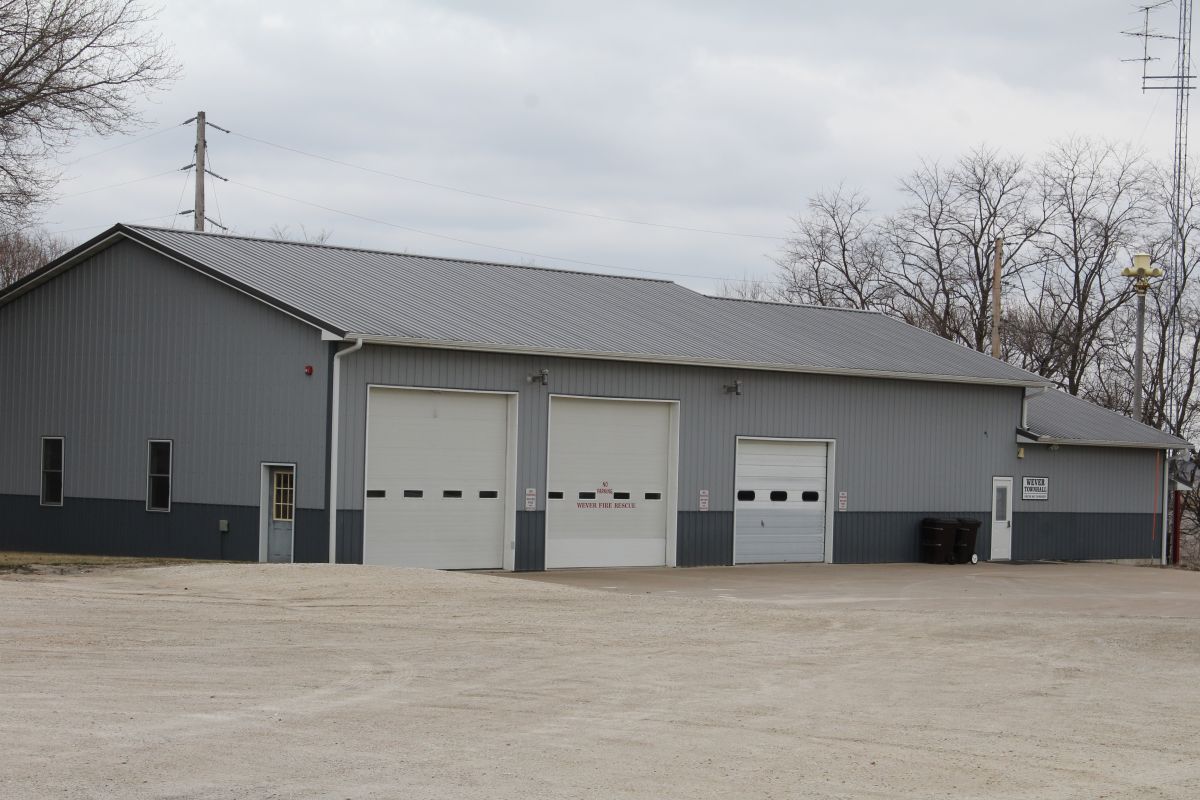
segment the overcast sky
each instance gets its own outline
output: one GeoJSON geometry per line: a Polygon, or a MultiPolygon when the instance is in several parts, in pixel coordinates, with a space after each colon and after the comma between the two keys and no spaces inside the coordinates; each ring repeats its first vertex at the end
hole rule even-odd
{"type": "MultiPolygon", "coordinates": [[[[162,173],[189,164],[195,129],[177,125],[203,108],[211,121],[236,133],[406,177],[530,203],[649,222],[748,234],[719,235],[608,221],[490,200],[331,164],[212,130],[208,136],[212,169],[238,183],[217,183],[208,214],[240,234],[269,235],[273,225],[331,230],[333,244],[572,268],[585,261],[619,270],[666,273],[690,288],[714,292],[723,278],[766,277],[774,253],[810,194],[840,182],[863,189],[882,212],[896,204],[895,181],[924,158],[949,160],[980,143],[1033,157],[1056,139],[1083,134],[1133,142],[1160,160],[1171,157],[1173,94],[1139,91],[1140,66],[1119,61],[1140,54],[1140,44],[1118,33],[1141,23],[1133,3],[1120,0],[1011,0],[1006,3],[863,0],[859,2],[454,2],[168,2],[158,22],[184,69],[180,81],[145,104],[148,126],[130,138],[84,139],[61,157],[66,176],[44,218],[48,228],[80,242],[120,220],[171,226],[175,211],[193,207],[182,171],[102,191],[89,190],[162,173]]],[[[1158,25],[1171,32],[1177,12],[1167,8],[1158,25]]]]}

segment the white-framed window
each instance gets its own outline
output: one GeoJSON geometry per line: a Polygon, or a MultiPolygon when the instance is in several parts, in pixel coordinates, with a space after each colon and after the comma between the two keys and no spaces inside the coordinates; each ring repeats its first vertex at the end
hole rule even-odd
{"type": "Polygon", "coordinates": [[[173,452],[173,442],[169,440],[150,439],[148,443],[147,454],[147,492],[146,511],[169,512],[171,508],[173,452]]]}
{"type": "Polygon", "coordinates": [[[41,477],[40,502],[42,506],[63,506],[64,438],[60,436],[42,436],[41,441],[41,462],[40,473],[41,477]]]}

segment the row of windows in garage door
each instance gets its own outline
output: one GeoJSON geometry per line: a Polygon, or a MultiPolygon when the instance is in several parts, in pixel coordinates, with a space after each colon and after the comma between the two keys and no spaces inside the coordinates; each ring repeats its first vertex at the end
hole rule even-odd
{"type": "MultiPolygon", "coordinates": [[[[364,525],[364,562],[448,568],[495,568],[512,563],[514,506],[501,498],[517,499],[515,395],[374,387],[369,392],[364,525]]],[[[546,566],[636,566],[674,563],[668,548],[674,524],[678,403],[551,396],[547,429],[547,485],[544,544],[546,566]]],[[[823,560],[825,443],[750,444],[739,439],[736,484],[738,488],[735,560],[823,560]]]]}
{"type": "MultiPolygon", "coordinates": [[[[442,489],[439,495],[444,499],[464,499],[477,493],[458,489],[442,489]]],[[[406,489],[402,491],[402,498],[415,499],[426,499],[426,491],[422,489],[406,489]]],[[[499,499],[499,492],[495,490],[479,490],[476,496],[480,499],[499,499]]],[[[378,499],[387,497],[387,490],[379,489],[367,489],[366,498],[378,499]]],[[[579,491],[576,496],[582,500],[592,500],[597,498],[597,491],[579,491]]],[[[662,492],[644,492],[641,497],[646,500],[657,501],[662,500],[662,492]]],[[[629,500],[633,497],[630,492],[622,491],[614,491],[611,496],[616,500],[629,500]]],[[[563,500],[565,494],[561,491],[549,491],[547,497],[551,500],[563,500]]],[[[785,491],[782,497],[776,497],[781,492],[771,492],[772,500],[787,500],[785,491]]],[[[438,497],[437,491],[429,492],[429,497],[438,497]]],[[[746,492],[739,492],[739,499],[746,499],[741,496],[746,492]]],[[[754,493],[750,491],[751,499],[754,493]]]]}
{"type": "MultiPolygon", "coordinates": [[[[785,490],[768,490],[738,489],[735,498],[740,502],[753,502],[764,499],[774,502],[786,502],[789,498],[789,492],[785,490]]],[[[443,489],[440,496],[445,499],[461,499],[474,493],[458,489],[443,489]]],[[[424,489],[404,489],[401,497],[412,499],[422,499],[427,496],[424,489]]],[[[803,502],[818,502],[820,498],[819,491],[802,491],[799,498],[803,502]]],[[[479,490],[476,496],[480,499],[499,499],[499,492],[495,490],[479,490]]],[[[366,498],[383,498],[387,496],[386,490],[367,489],[366,498]]],[[[579,491],[576,496],[582,500],[593,500],[597,498],[596,491],[579,491]]],[[[631,492],[615,491],[611,493],[614,500],[632,500],[631,492]]],[[[662,499],[662,492],[646,492],[641,496],[646,500],[658,501],[662,499]]],[[[564,500],[564,491],[549,491],[546,496],[551,500],[564,500]]],[[[438,496],[436,492],[430,492],[430,497],[438,496]]]]}

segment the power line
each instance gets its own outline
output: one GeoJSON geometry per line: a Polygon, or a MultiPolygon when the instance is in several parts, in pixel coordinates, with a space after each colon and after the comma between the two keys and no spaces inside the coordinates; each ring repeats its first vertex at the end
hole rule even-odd
{"type": "Polygon", "coordinates": [[[433,182],[361,165],[303,150],[234,131],[227,131],[231,135],[267,146],[360,171],[420,185],[470,196],[524,207],[587,218],[670,230],[773,241],[786,241],[786,237],[670,224],[614,216],[525,201],[433,182]]]}
{"type": "MultiPolygon", "coordinates": [[[[107,228],[112,226],[112,220],[109,221],[60,230],[48,230],[49,233],[57,235],[101,228],[107,228]]],[[[155,216],[123,221],[128,224],[136,224],[140,223],[166,219],[175,216],[174,214],[161,214],[155,216]]]]}
{"type": "Polygon", "coordinates": [[[188,212],[181,212],[180,210],[182,206],[182,199],[186,191],[188,183],[188,179],[192,170],[192,164],[182,169],[184,170],[185,176],[183,185],[178,199],[175,214],[173,215],[172,226],[170,227],[174,228],[179,216],[188,212]]]}
{"type": "Polygon", "coordinates": [[[113,146],[102,150],[96,151],[63,163],[63,166],[69,166],[91,158],[118,150],[160,135],[188,123],[182,123],[179,125],[173,125],[164,127],[152,132],[113,146]]]}
{"type": "Polygon", "coordinates": [[[167,175],[173,174],[179,171],[178,169],[171,169],[158,173],[131,180],[62,195],[57,198],[60,200],[80,196],[92,193],[126,186],[150,180],[167,175]]]}
{"type": "Polygon", "coordinates": [[[341,215],[409,232],[466,245],[511,253],[524,256],[580,265],[594,268],[656,275],[742,283],[752,283],[753,279],[744,278],[740,279],[706,275],[672,272],[634,268],[516,249],[428,231],[312,202],[235,180],[229,179],[229,183],[264,194],[341,215]]]}

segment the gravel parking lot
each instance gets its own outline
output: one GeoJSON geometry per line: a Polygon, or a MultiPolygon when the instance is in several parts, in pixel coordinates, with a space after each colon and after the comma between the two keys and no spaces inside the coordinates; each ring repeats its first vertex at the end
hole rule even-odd
{"type": "Polygon", "coordinates": [[[1101,565],[827,567],[555,573],[534,578],[361,567],[201,565],[0,577],[1,786],[6,797],[335,798],[1196,798],[1200,787],[1200,573],[1101,565]]]}

